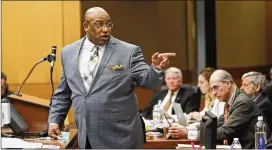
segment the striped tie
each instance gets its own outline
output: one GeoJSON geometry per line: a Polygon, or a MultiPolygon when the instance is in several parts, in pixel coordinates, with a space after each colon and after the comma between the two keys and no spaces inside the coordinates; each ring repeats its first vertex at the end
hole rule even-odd
{"type": "Polygon", "coordinates": [[[86,68],[83,74],[83,75],[82,79],[83,77],[85,87],[87,90],[88,91],[92,83],[94,75],[94,72],[97,66],[97,63],[99,59],[98,52],[99,48],[98,46],[94,46],[91,51],[92,54],[89,61],[86,66],[86,68]]]}
{"type": "Polygon", "coordinates": [[[172,98],[174,94],[172,91],[170,94],[170,97],[167,102],[164,106],[165,107],[163,107],[166,112],[167,112],[172,102],[172,98]]]}

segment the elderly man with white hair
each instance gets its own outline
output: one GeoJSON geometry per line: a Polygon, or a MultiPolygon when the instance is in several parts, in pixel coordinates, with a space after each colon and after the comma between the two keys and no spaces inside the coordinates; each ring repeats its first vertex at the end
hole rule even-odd
{"type": "MultiPolygon", "coordinates": [[[[227,144],[231,144],[234,138],[238,138],[241,144],[243,149],[248,149],[255,148],[255,141],[254,128],[257,121],[258,116],[263,116],[260,110],[252,100],[243,92],[238,89],[235,84],[231,75],[227,71],[223,70],[217,70],[210,76],[210,86],[214,95],[221,101],[226,102],[224,114],[220,117],[218,121],[217,134],[217,140],[223,140],[227,144]]],[[[270,130],[267,127],[267,148],[272,148],[272,142],[270,130]]],[[[182,128],[179,133],[178,132],[179,137],[186,136],[188,132],[186,128],[182,128]]]]}
{"type": "MultiPolygon", "coordinates": [[[[243,149],[255,148],[254,129],[255,125],[257,122],[258,116],[263,116],[260,110],[256,105],[245,93],[240,91],[236,86],[231,75],[227,71],[223,70],[216,70],[212,75],[210,79],[210,85],[212,89],[212,93],[221,101],[226,102],[225,111],[221,118],[220,116],[221,123],[217,129],[217,140],[227,140],[230,145],[232,142],[233,138],[238,138],[241,144],[243,149]]],[[[267,142],[268,146],[272,146],[271,143],[272,139],[271,138],[270,131],[267,127],[267,142]]]]}
{"type": "Polygon", "coordinates": [[[265,77],[262,73],[253,71],[251,72],[245,73],[242,77],[242,85],[240,89],[244,91],[248,96],[252,98],[252,99],[258,107],[259,107],[268,123],[268,127],[272,130],[272,116],[271,118],[272,112],[272,102],[269,100],[265,91],[266,85],[265,81],[266,81],[265,77]]]}
{"type": "Polygon", "coordinates": [[[173,108],[173,102],[180,103],[182,109],[184,113],[188,114],[188,113],[196,111],[199,111],[201,95],[200,91],[195,85],[195,87],[187,85],[183,85],[182,74],[181,70],[175,67],[169,67],[165,72],[165,81],[167,88],[159,91],[153,95],[147,107],[141,111],[142,116],[146,118],[152,118],[152,113],[154,105],[158,104],[159,100],[163,101],[162,102],[161,105],[161,109],[163,109],[168,115],[166,116],[174,116],[175,112],[173,108]]]}

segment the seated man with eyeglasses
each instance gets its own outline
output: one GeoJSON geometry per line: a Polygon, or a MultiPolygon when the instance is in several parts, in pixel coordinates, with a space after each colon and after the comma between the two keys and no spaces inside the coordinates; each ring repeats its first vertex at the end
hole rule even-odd
{"type": "MultiPolygon", "coordinates": [[[[255,148],[255,136],[254,127],[258,120],[258,116],[263,116],[260,110],[252,100],[243,92],[238,89],[235,84],[231,75],[227,71],[223,70],[217,70],[210,76],[210,86],[212,89],[212,93],[221,101],[226,102],[224,114],[220,117],[218,121],[217,136],[217,140],[224,141],[224,144],[229,144],[229,145],[233,142],[233,138],[238,138],[241,144],[243,149],[250,149],[255,148]]],[[[173,136],[181,137],[187,136],[188,132],[186,128],[176,128],[172,127],[169,131],[173,136]]],[[[267,148],[272,148],[272,135],[268,127],[266,132],[267,138],[267,148]]],[[[265,120],[263,121],[267,124],[265,120]]]]}

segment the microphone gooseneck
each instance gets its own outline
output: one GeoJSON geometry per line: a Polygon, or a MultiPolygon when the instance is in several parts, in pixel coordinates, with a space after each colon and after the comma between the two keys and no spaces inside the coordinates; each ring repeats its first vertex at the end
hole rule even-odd
{"type": "Polygon", "coordinates": [[[35,63],[34,65],[29,72],[27,76],[23,81],[21,85],[19,87],[17,91],[18,92],[13,93],[18,96],[22,96],[20,93],[21,89],[31,74],[36,66],[42,62],[46,61],[47,59],[47,57],[44,57],[44,58],[35,63]]]}
{"type": "Polygon", "coordinates": [[[56,60],[56,51],[57,47],[56,46],[52,46],[52,51],[50,61],[51,61],[50,74],[50,79],[52,90],[50,101],[49,107],[50,106],[51,106],[53,94],[54,94],[54,89],[53,78],[53,74],[54,64],[56,60]]]}

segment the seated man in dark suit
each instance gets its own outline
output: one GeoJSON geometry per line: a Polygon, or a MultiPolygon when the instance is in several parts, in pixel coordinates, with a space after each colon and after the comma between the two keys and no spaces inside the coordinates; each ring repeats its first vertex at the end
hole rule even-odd
{"type": "Polygon", "coordinates": [[[272,101],[272,83],[266,85],[266,90],[265,90],[268,98],[270,101],[271,103],[272,101]]]}
{"type": "Polygon", "coordinates": [[[166,111],[169,115],[171,115],[175,114],[172,104],[174,102],[180,103],[184,113],[188,114],[189,113],[195,111],[199,111],[201,94],[200,95],[200,90],[196,87],[191,86],[187,85],[182,85],[182,73],[180,69],[174,67],[168,68],[165,73],[165,81],[168,89],[162,90],[154,94],[153,95],[147,107],[141,111],[140,111],[143,117],[148,118],[152,118],[152,113],[154,105],[158,104],[159,100],[163,101],[162,102],[160,107],[166,111]]]}
{"type": "Polygon", "coordinates": [[[266,80],[264,75],[262,73],[258,72],[247,72],[249,73],[245,73],[242,77],[242,83],[241,90],[243,90],[255,103],[260,109],[262,112],[268,124],[268,126],[272,131],[272,103],[268,98],[264,90],[265,90],[266,86],[265,81],[266,80]]]}
{"type": "MultiPolygon", "coordinates": [[[[210,76],[210,86],[214,95],[221,101],[226,102],[224,114],[218,119],[217,136],[217,140],[224,141],[225,144],[232,144],[234,138],[238,138],[241,144],[243,149],[248,149],[255,148],[255,138],[254,127],[257,122],[258,116],[263,116],[260,110],[257,106],[245,93],[240,91],[236,86],[231,75],[227,71],[223,70],[217,70],[210,76]]],[[[171,133],[172,137],[186,137],[188,132],[186,128],[184,127],[178,129],[173,127],[169,128],[169,133],[171,133]]],[[[272,139],[270,130],[267,128],[266,136],[267,134],[267,148],[271,148],[272,144],[272,139]]],[[[263,121],[267,124],[266,120],[263,121]]]]}

